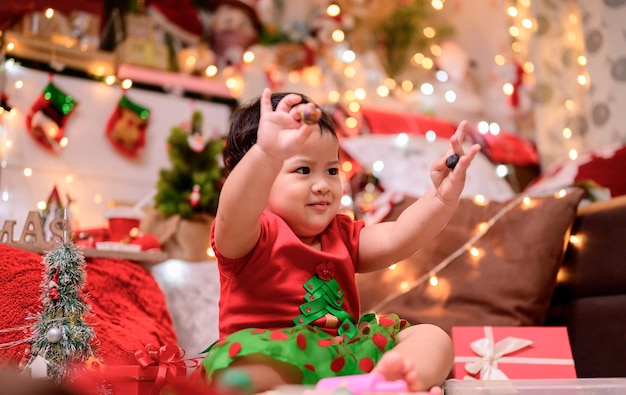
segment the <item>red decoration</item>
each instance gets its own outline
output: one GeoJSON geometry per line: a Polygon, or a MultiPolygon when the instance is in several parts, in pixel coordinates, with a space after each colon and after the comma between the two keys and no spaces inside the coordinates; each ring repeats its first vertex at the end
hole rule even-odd
{"type": "Polygon", "coordinates": [[[155,235],[151,234],[141,234],[130,241],[129,244],[140,245],[141,247],[141,251],[159,250],[161,249],[161,245],[158,239],[155,235]]]}
{"type": "Polygon", "coordinates": [[[4,112],[10,112],[12,109],[8,102],[8,97],[5,93],[1,93],[0,96],[0,107],[2,110],[1,112],[0,110],[0,115],[4,112]]]}
{"type": "Polygon", "coordinates": [[[510,97],[510,101],[512,106],[516,108],[519,107],[519,100],[520,102],[519,93],[520,87],[522,86],[523,82],[524,70],[522,66],[518,61],[514,61],[515,73],[515,78],[513,82],[512,81],[513,90],[510,97]]]}
{"type": "Polygon", "coordinates": [[[316,268],[316,272],[319,278],[323,280],[324,281],[328,281],[334,277],[335,271],[335,264],[331,262],[326,262],[328,263],[323,263],[317,266],[316,268]]]}
{"type": "Polygon", "coordinates": [[[487,156],[492,162],[510,164],[520,166],[532,166],[539,165],[539,155],[534,143],[527,139],[508,132],[502,132],[495,136],[489,133],[483,135],[476,130],[471,130],[471,137],[482,146],[481,152],[487,156]]]}
{"type": "Polygon", "coordinates": [[[577,183],[593,182],[609,190],[612,197],[626,195],[626,179],[623,175],[623,170],[626,166],[626,144],[615,143],[581,154],[576,160],[565,159],[553,164],[527,186],[526,191],[532,193],[557,190],[577,183]]]}
{"type": "Polygon", "coordinates": [[[195,6],[193,0],[154,0],[149,3],[148,12],[163,28],[186,43],[194,43],[198,41],[202,35],[203,31],[202,23],[199,17],[198,10],[195,6]]]}
{"type": "MultiPolygon", "coordinates": [[[[406,133],[410,135],[424,135],[427,131],[432,130],[436,132],[437,136],[445,139],[451,137],[456,130],[457,125],[451,123],[443,119],[405,112],[399,112],[370,108],[362,108],[361,112],[368,130],[374,134],[393,134],[406,133]]],[[[539,164],[539,155],[533,142],[508,132],[502,132],[496,136],[489,134],[482,135],[476,128],[468,128],[470,137],[482,146],[482,151],[492,162],[526,166],[539,164]]]]}
{"type": "Polygon", "coordinates": [[[200,185],[196,184],[195,184],[189,197],[189,200],[192,207],[196,207],[197,206],[199,202],[201,197],[200,192],[200,185]]]}
{"type": "Polygon", "coordinates": [[[72,237],[76,245],[87,248],[95,248],[96,242],[107,241],[109,240],[109,228],[99,227],[101,228],[76,229],[78,230],[73,231],[72,237]]]}
{"type": "Polygon", "coordinates": [[[340,372],[344,367],[345,365],[345,361],[344,357],[340,356],[338,357],[337,357],[331,361],[331,365],[330,366],[332,371],[336,373],[340,372]]]}
{"type": "Polygon", "coordinates": [[[270,335],[270,339],[274,340],[275,341],[284,341],[288,340],[288,336],[282,331],[278,330],[274,330],[270,335]]]}
{"type": "Polygon", "coordinates": [[[54,301],[59,300],[60,296],[59,298],[58,290],[55,286],[54,288],[51,288],[49,294],[50,299],[54,301]]]}
{"type": "Polygon", "coordinates": [[[384,335],[377,333],[375,333],[372,337],[372,342],[381,349],[381,350],[385,348],[388,342],[388,340],[384,335]]]}
{"type": "Polygon", "coordinates": [[[108,139],[119,152],[129,157],[137,157],[140,150],[144,147],[146,140],[146,131],[148,124],[150,114],[149,110],[133,102],[124,95],[123,95],[108,121],[106,128],[106,134],[108,139]]]}
{"type": "Polygon", "coordinates": [[[371,372],[375,365],[372,359],[367,357],[365,357],[359,361],[359,367],[363,372],[367,373],[371,372]]]}
{"type": "Polygon", "coordinates": [[[307,341],[305,336],[301,333],[299,333],[296,340],[298,347],[303,350],[306,350],[307,346],[307,341]]]}
{"type": "Polygon", "coordinates": [[[185,351],[174,345],[159,346],[152,344],[148,344],[142,349],[135,351],[134,356],[137,361],[142,368],[157,366],[158,368],[154,382],[150,394],[155,395],[159,394],[168,377],[174,377],[185,374],[187,367],[184,357],[185,351]]]}
{"type": "Polygon", "coordinates": [[[27,346],[24,351],[23,355],[19,363],[19,367],[21,368],[25,366],[28,362],[30,360],[31,354],[31,350],[30,346],[27,346]]]}
{"type": "Polygon", "coordinates": [[[383,316],[379,318],[379,323],[380,325],[390,327],[394,325],[395,324],[394,320],[391,319],[385,316],[383,316]]]}
{"type": "Polygon", "coordinates": [[[329,347],[335,344],[335,340],[333,339],[322,339],[318,340],[318,346],[323,347],[329,347]]]}
{"type": "Polygon", "coordinates": [[[53,301],[59,300],[58,285],[58,279],[60,271],[60,268],[57,268],[57,269],[54,276],[52,281],[50,282],[49,287],[50,287],[49,294],[50,299],[53,301]]]}
{"type": "Polygon", "coordinates": [[[242,347],[241,343],[237,342],[231,345],[228,352],[229,356],[229,357],[233,358],[238,355],[242,348],[242,347]]]}
{"type": "Polygon", "coordinates": [[[140,226],[140,218],[120,217],[111,217],[108,219],[109,227],[109,240],[114,242],[118,242],[123,240],[128,237],[133,229],[140,226]]]}
{"type": "Polygon", "coordinates": [[[190,147],[194,152],[198,153],[203,151],[206,145],[207,141],[206,142],[200,133],[192,133],[188,138],[188,143],[190,147]]]}
{"type": "Polygon", "coordinates": [[[71,96],[65,93],[58,88],[50,81],[42,93],[31,106],[25,118],[26,129],[37,143],[51,152],[55,152],[61,149],[60,143],[65,136],[65,127],[70,115],[78,104],[71,96]]]}
{"type": "Polygon", "coordinates": [[[408,112],[393,111],[362,107],[361,112],[371,133],[378,134],[395,134],[402,133],[422,135],[426,133],[429,129],[436,132],[438,136],[445,139],[450,137],[456,132],[456,125],[442,119],[422,115],[408,112]]]}

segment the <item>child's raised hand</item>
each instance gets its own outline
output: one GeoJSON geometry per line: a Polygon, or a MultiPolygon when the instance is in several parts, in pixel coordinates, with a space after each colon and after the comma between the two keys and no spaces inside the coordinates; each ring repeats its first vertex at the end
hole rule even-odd
{"type": "Polygon", "coordinates": [[[261,115],[257,137],[257,144],[267,155],[279,159],[285,159],[295,154],[300,146],[317,127],[317,121],[322,111],[312,103],[301,103],[302,97],[293,93],[283,97],[274,110],[271,101],[271,90],[266,88],[262,94],[260,104],[261,115]]]}
{"type": "Polygon", "coordinates": [[[445,156],[435,160],[432,164],[430,169],[432,182],[437,191],[437,196],[443,201],[447,203],[456,203],[461,195],[465,184],[466,172],[473,159],[480,149],[478,144],[473,145],[466,154],[464,152],[462,144],[464,140],[465,136],[466,121],[462,121],[454,134],[450,139],[450,147],[447,151],[445,156]],[[450,158],[454,154],[458,155],[458,160],[450,158]]]}

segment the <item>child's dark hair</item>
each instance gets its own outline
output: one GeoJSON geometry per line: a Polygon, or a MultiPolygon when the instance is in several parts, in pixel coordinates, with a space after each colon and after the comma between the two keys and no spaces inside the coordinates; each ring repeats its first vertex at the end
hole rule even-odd
{"type": "MultiPolygon", "coordinates": [[[[260,118],[260,97],[259,97],[237,108],[232,114],[230,118],[230,126],[223,152],[223,159],[225,167],[228,173],[236,166],[246,153],[257,141],[257,134],[260,118]]],[[[322,116],[318,122],[322,132],[327,131],[336,136],[335,126],[333,120],[326,112],[322,111],[322,116]]],[[[281,99],[291,92],[284,92],[282,93],[273,93],[271,97],[272,108],[275,110],[281,99]]],[[[306,96],[298,93],[294,93],[302,97],[301,103],[306,103],[313,102],[306,96]]]]}

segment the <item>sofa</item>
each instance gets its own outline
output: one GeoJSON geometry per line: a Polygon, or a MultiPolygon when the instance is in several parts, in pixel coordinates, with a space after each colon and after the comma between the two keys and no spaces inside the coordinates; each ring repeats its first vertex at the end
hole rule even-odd
{"type": "MultiPolygon", "coordinates": [[[[583,191],[575,188],[566,193],[531,197],[517,197],[518,201],[477,203],[463,198],[459,209],[448,225],[434,241],[406,261],[383,273],[360,274],[357,279],[362,295],[361,302],[363,309],[378,312],[396,312],[413,323],[435,323],[450,333],[453,326],[566,326],[578,378],[626,377],[626,258],[626,196],[615,197],[609,200],[587,204],[583,191]],[[478,236],[471,230],[490,221],[489,229],[482,228],[482,236],[478,236]]],[[[395,206],[385,220],[395,219],[413,199],[407,198],[395,206]]]]}
{"type": "Polygon", "coordinates": [[[555,290],[546,319],[545,325],[558,326],[567,326],[578,377],[626,377],[626,194],[612,199],[580,207],[573,223],[571,232],[581,238],[580,246],[570,245],[564,255],[561,272],[563,275],[558,277],[555,290]]]}

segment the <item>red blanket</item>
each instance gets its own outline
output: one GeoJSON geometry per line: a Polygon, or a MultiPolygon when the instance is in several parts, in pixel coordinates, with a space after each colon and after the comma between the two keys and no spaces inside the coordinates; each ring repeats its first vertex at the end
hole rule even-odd
{"type": "MultiPolygon", "coordinates": [[[[177,344],[177,339],[163,293],[150,273],[139,264],[120,259],[93,258],[87,260],[87,281],[84,289],[88,303],[92,308],[92,314],[86,319],[95,331],[94,348],[106,366],[136,364],[133,353],[149,343],[160,345],[177,344]]],[[[24,339],[30,334],[28,330],[8,330],[28,325],[34,321],[25,319],[41,311],[40,295],[43,272],[42,256],[5,245],[0,245],[0,345],[24,339]]],[[[18,364],[29,343],[22,343],[10,348],[0,347],[0,366],[18,364]]]]}

